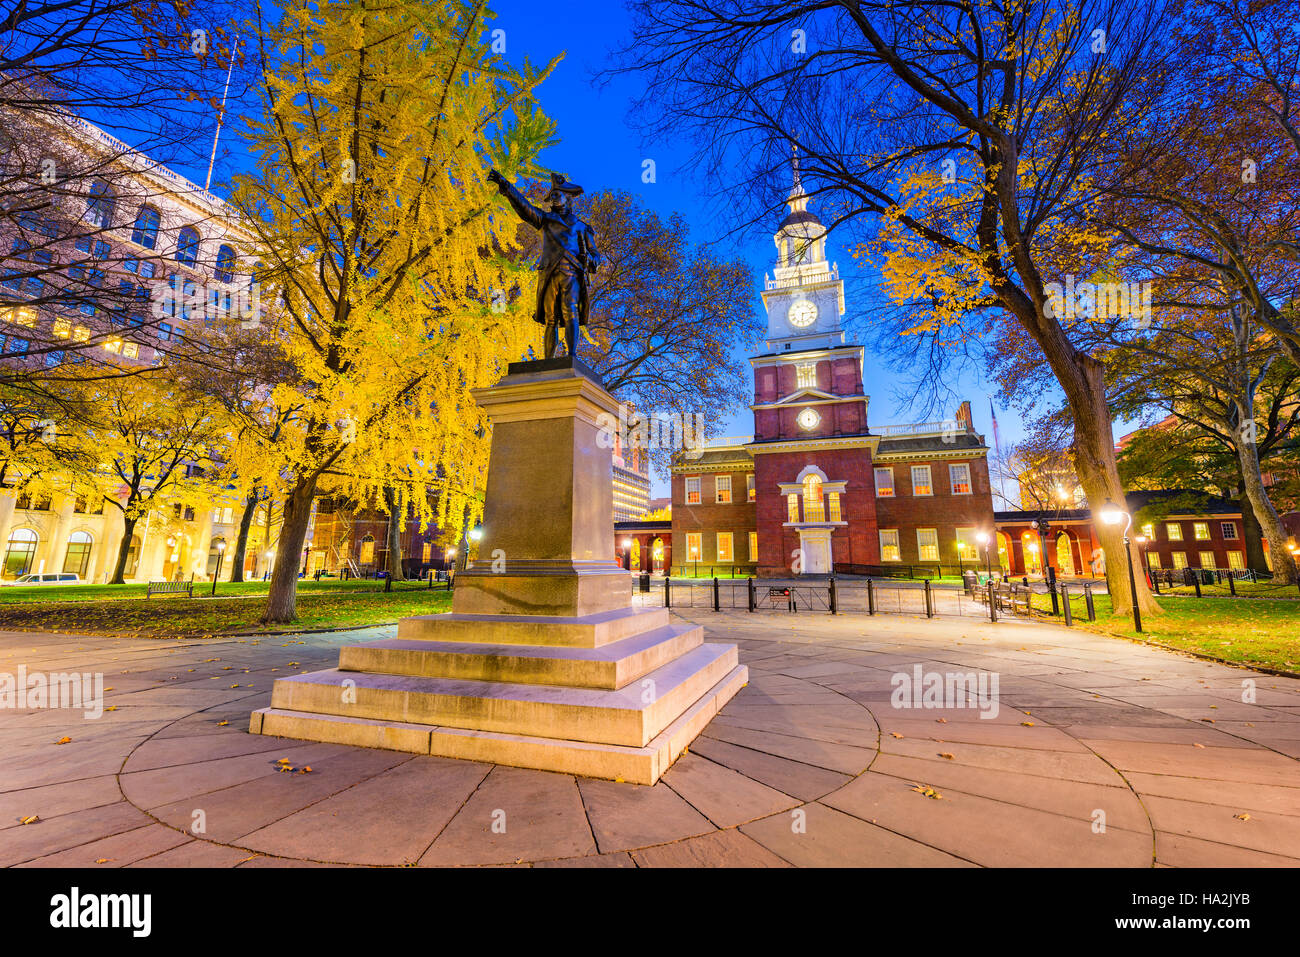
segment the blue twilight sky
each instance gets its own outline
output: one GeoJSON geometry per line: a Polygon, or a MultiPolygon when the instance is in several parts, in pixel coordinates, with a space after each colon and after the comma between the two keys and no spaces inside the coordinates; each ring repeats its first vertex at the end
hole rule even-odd
{"type": "MultiPolygon", "coordinates": [[[[560,171],[589,190],[605,188],[625,190],[662,215],[680,211],[690,225],[693,242],[719,242],[731,225],[717,215],[708,184],[679,171],[689,158],[688,149],[669,140],[642,143],[641,133],[627,122],[630,102],[641,91],[636,77],[618,76],[599,88],[592,83],[592,74],[610,65],[610,54],[629,34],[629,18],[622,4],[608,0],[553,0],[544,4],[534,0],[494,0],[491,5],[497,16],[491,27],[506,30],[506,57],[517,64],[525,57],[541,65],[562,51],[566,56],[539,90],[540,106],[556,121],[561,142],[541,155],[542,164],[560,171]],[[641,182],[643,159],[656,160],[656,183],[641,182]]],[[[917,420],[921,415],[904,411],[892,393],[896,386],[906,386],[906,380],[867,351],[863,379],[870,397],[869,420],[874,426],[917,420]]],[[[745,259],[754,271],[753,308],[763,316],[759,295],[764,273],[773,269],[775,254],[772,238],[778,220],[718,248],[720,253],[745,259]]],[[[855,294],[868,293],[879,277],[874,268],[860,266],[830,237],[827,257],[838,262],[849,292],[849,311],[843,319],[851,323],[855,294]]],[[[989,400],[996,387],[972,373],[959,382],[958,394],[971,400],[977,429],[992,443],[989,400]]],[[[730,410],[720,427],[723,435],[752,434],[752,413],[743,406],[730,410]]],[[[1004,449],[1024,434],[1012,410],[999,410],[999,434],[1004,449]]],[[[667,483],[661,476],[653,476],[652,495],[667,495],[667,483]]],[[[747,348],[737,354],[752,354],[747,348]]]]}
{"type": "MultiPolygon", "coordinates": [[[[707,183],[680,171],[690,157],[685,145],[668,140],[643,143],[640,132],[628,123],[630,102],[641,91],[637,77],[619,75],[598,88],[592,75],[611,64],[610,53],[629,36],[629,16],[619,0],[491,0],[496,17],[488,28],[506,30],[506,57],[517,64],[527,57],[536,66],[563,52],[566,56],[539,90],[539,104],[557,123],[560,142],[541,155],[542,164],[561,172],[590,191],[615,188],[638,196],[642,204],[664,216],[679,211],[691,226],[691,241],[718,243],[717,254],[747,261],[753,270],[753,309],[764,317],[759,293],[764,273],[773,269],[775,253],[772,238],[778,218],[746,235],[725,239],[732,224],[720,216],[707,183]],[[656,161],[656,183],[642,183],[643,160],[656,161]]],[[[877,358],[868,346],[863,379],[870,397],[869,420],[874,426],[943,417],[955,410],[955,405],[928,415],[904,409],[895,392],[905,392],[910,380],[877,358]]],[[[873,266],[853,260],[831,237],[827,257],[838,263],[847,288],[848,312],[843,319],[851,331],[855,318],[854,300],[872,299],[879,275],[873,266]]],[[[953,390],[972,403],[975,424],[992,446],[989,397],[997,388],[973,371],[960,376],[953,390]]],[[[253,165],[238,134],[241,124],[236,120],[222,132],[214,191],[222,194],[224,174],[253,165]]],[[[752,413],[742,405],[724,411],[719,432],[724,435],[752,434],[752,413]]],[[[1012,409],[999,409],[999,432],[1003,450],[1025,433],[1012,409]]],[[[200,169],[177,163],[177,170],[202,184],[206,165],[200,169]]],[[[652,475],[654,497],[668,494],[666,478],[652,475]]],[[[231,104],[232,111],[255,106],[251,96],[231,104]]],[[[735,355],[744,357],[758,351],[738,342],[735,355]]]]}

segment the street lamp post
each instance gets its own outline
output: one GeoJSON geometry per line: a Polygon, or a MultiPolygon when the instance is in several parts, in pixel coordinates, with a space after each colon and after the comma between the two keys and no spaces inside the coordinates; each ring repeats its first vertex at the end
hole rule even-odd
{"type": "Polygon", "coordinates": [[[1139,549],[1142,570],[1149,586],[1151,579],[1147,549],[1148,541],[1145,535],[1137,535],[1134,540],[1139,549]]]}
{"type": "Polygon", "coordinates": [[[1135,631],[1142,634],[1142,628],[1136,583],[1131,555],[1129,533],[1132,521],[1132,515],[1108,499],[1100,509],[1100,518],[1103,523],[1110,526],[1117,526],[1121,521],[1125,522],[1122,537],[1128,572],[1135,631]]]}
{"type": "Polygon", "coordinates": [[[216,566],[214,573],[211,594],[215,596],[217,582],[220,574],[224,552],[227,544],[223,541],[217,543],[216,547],[218,555],[216,566]]]}
{"type": "Polygon", "coordinates": [[[631,553],[630,549],[631,549],[632,540],[629,538],[624,538],[621,543],[624,550],[625,566],[625,570],[631,571],[630,563],[631,553]]]}
{"type": "Polygon", "coordinates": [[[984,547],[986,561],[986,576],[991,579],[990,536],[987,532],[981,531],[976,534],[977,541],[984,547]]]}

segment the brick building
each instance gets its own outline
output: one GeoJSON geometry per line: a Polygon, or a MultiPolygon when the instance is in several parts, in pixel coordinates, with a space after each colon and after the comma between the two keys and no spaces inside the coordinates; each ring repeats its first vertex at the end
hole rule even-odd
{"type": "Polygon", "coordinates": [[[844,288],[836,267],[826,260],[826,229],[812,212],[796,171],[786,215],[774,237],[779,258],[761,296],[769,319],[765,353],[751,358],[755,382],[753,436],[713,441],[707,447],[678,453],[672,467],[672,567],[688,574],[716,567],[770,578],[796,573],[871,572],[888,565],[953,566],[975,560],[977,532],[993,533],[993,513],[984,440],[974,431],[968,402],[949,421],[870,429],[863,380],[864,347],[846,341],[840,320],[845,310],[844,288]]]}

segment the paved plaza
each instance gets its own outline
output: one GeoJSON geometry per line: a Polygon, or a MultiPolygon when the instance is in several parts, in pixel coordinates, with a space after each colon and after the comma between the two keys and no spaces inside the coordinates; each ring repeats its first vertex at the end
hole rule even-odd
{"type": "Polygon", "coordinates": [[[0,633],[0,672],[103,672],[108,711],[93,721],[72,710],[0,710],[0,865],[73,867],[378,865],[685,866],[1300,866],[1300,681],[1207,662],[1113,638],[1039,624],[893,616],[753,614],[682,609],[679,616],[705,626],[707,640],[736,642],[752,678],[654,788],[455,760],[249,735],[248,713],[268,705],[274,678],[334,666],[340,645],[392,636],[396,628],[278,637],[168,641],[0,633]],[[923,673],[984,672],[998,676],[998,708],[893,706],[893,680],[919,666],[923,673]]]}

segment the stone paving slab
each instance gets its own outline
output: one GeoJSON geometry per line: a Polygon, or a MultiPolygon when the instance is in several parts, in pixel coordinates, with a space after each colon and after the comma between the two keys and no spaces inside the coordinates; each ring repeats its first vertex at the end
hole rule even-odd
{"type": "Polygon", "coordinates": [[[341,646],[395,636],[395,627],[267,639],[171,641],[0,633],[0,670],[103,671],[110,711],[95,721],[69,710],[0,711],[0,865],[101,867],[466,866],[1300,866],[1300,681],[1181,656],[1158,648],[1047,625],[860,615],[755,615],[682,609],[675,621],[704,626],[706,641],[736,642],[752,679],[653,788],[471,762],[248,735],[247,714],[268,704],[273,679],[327,667],[341,646]],[[897,708],[893,680],[919,666],[926,672],[995,672],[1000,680],[999,714],[989,719],[974,707],[897,708]],[[206,829],[192,831],[195,810],[204,812],[206,829]],[[1241,700],[1246,679],[1253,680],[1254,700],[1241,700]],[[1097,809],[1105,811],[1105,831],[1094,828],[1097,809]]]}

